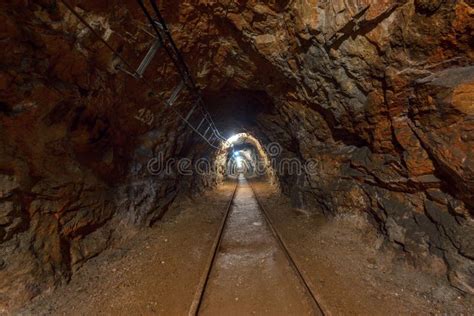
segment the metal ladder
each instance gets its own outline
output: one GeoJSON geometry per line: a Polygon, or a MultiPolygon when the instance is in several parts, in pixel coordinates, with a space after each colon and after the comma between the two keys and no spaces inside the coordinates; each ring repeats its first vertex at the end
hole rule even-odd
{"type": "Polygon", "coordinates": [[[163,48],[172,61],[181,78],[180,82],[173,90],[170,96],[165,102],[167,107],[172,107],[178,99],[185,88],[191,93],[195,101],[189,111],[184,115],[175,110],[177,114],[187,125],[213,148],[218,149],[221,142],[226,142],[226,140],[220,133],[213,121],[211,116],[207,110],[201,96],[201,94],[192,77],[190,71],[181,55],[161,14],[158,8],[155,0],[149,0],[154,12],[154,18],[145,6],[144,0],[137,0],[144,14],[147,18],[156,35],[155,39],[148,51],[135,72],[133,74],[122,67],[118,68],[136,79],[143,79],[144,74],[157,52],[159,48],[163,48]]]}

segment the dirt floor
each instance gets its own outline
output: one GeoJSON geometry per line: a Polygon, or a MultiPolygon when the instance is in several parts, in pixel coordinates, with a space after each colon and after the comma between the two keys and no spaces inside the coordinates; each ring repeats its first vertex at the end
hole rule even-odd
{"type": "Polygon", "coordinates": [[[267,212],[305,278],[310,283],[310,287],[319,295],[319,302],[325,311],[338,315],[474,315],[474,297],[465,296],[448,285],[447,281],[422,273],[406,263],[397,251],[389,247],[382,247],[383,240],[361,215],[349,215],[328,220],[322,215],[292,208],[288,198],[282,196],[266,183],[252,181],[252,186],[257,196],[267,212]]]}
{"type": "MultiPolygon", "coordinates": [[[[73,277],[69,284],[36,299],[26,309],[16,314],[32,315],[187,315],[205,271],[226,206],[233,192],[235,183],[226,183],[215,190],[195,199],[178,199],[160,222],[141,232],[118,248],[110,249],[87,263],[73,277]]],[[[252,182],[255,192],[266,209],[295,261],[311,287],[317,294],[324,311],[334,315],[431,315],[435,314],[474,315],[473,297],[465,297],[447,285],[445,280],[435,279],[419,272],[396,257],[396,252],[381,246],[382,240],[360,216],[349,216],[328,220],[314,211],[302,211],[290,207],[289,200],[279,194],[266,183],[252,182]]],[[[243,213],[248,206],[254,207],[249,191],[241,190],[234,201],[234,221],[230,221],[228,233],[222,244],[223,255],[217,257],[217,269],[211,271],[211,276],[201,309],[201,314],[212,315],[220,314],[222,303],[239,308],[247,313],[275,315],[273,306],[286,306],[281,315],[306,315],[312,313],[306,307],[300,286],[272,243],[264,220],[258,213],[248,214],[243,213]],[[253,245],[247,255],[262,257],[264,262],[254,264],[254,270],[248,265],[241,274],[233,267],[225,265],[229,256],[234,256],[231,262],[239,262],[238,255],[242,255],[243,240],[238,240],[244,233],[253,244],[257,235],[266,241],[261,245],[253,245]],[[262,301],[262,306],[242,303],[264,289],[245,285],[256,278],[269,282],[264,294],[273,301],[262,301]],[[293,296],[292,301],[302,303],[292,313],[285,303],[287,295],[293,296]],[[260,272],[274,265],[278,276],[277,280],[267,279],[268,274],[260,272]],[[236,284],[233,288],[222,288],[222,284],[236,284]]],[[[256,258],[245,258],[248,263],[256,258]]],[[[252,302],[260,301],[257,296],[252,302]]]]}
{"type": "Polygon", "coordinates": [[[272,233],[262,214],[254,195],[245,178],[241,178],[226,225],[215,263],[212,269],[199,314],[206,315],[321,315],[318,308],[314,307],[310,297],[289,263],[285,254],[272,233]]]}
{"type": "Polygon", "coordinates": [[[224,184],[212,192],[208,192],[198,199],[186,199],[175,202],[163,219],[152,227],[144,230],[118,248],[110,249],[99,256],[87,262],[73,277],[68,285],[59,288],[50,295],[44,295],[33,301],[31,305],[19,313],[25,315],[186,315],[194,298],[195,292],[205,268],[225,210],[235,187],[235,182],[224,184]]]}

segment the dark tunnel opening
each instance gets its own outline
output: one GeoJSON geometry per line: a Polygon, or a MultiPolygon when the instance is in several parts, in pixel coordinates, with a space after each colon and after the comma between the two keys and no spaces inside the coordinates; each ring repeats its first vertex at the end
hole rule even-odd
{"type": "Polygon", "coordinates": [[[271,114],[274,110],[274,106],[272,100],[265,91],[229,89],[217,92],[205,91],[204,97],[210,113],[215,119],[217,127],[222,131],[223,135],[227,138],[239,133],[248,132],[258,132],[258,119],[260,115],[271,114]]]}

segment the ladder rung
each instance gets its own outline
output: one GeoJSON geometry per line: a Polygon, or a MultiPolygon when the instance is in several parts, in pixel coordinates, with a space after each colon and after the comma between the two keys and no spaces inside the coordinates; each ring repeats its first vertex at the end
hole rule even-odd
{"type": "MultiPolygon", "coordinates": [[[[144,4],[144,0],[138,0],[140,6],[155,32],[157,37],[137,69],[133,75],[136,79],[142,79],[145,71],[151,62],[159,47],[165,47],[167,53],[174,63],[181,77],[181,83],[175,88],[170,97],[165,103],[169,106],[172,106],[178,98],[183,86],[189,89],[193,96],[199,93],[199,89],[194,82],[188,68],[179,51],[169,31],[157,5],[155,0],[150,0],[150,3],[155,13],[154,19],[144,4]]],[[[184,118],[177,110],[176,114],[212,147],[218,149],[214,144],[216,140],[219,141],[222,137],[213,122],[212,118],[209,113],[202,113],[204,116],[196,129],[189,120],[195,111],[197,105],[204,105],[200,96],[196,102],[184,118]],[[199,131],[203,124],[207,121],[207,128],[204,135],[199,131]],[[209,130],[211,130],[211,134],[209,138],[205,137],[209,130]]],[[[203,110],[203,112],[208,112],[203,110]]]]}
{"type": "Polygon", "coordinates": [[[197,130],[199,130],[203,123],[206,119],[206,117],[204,117],[201,121],[196,129],[197,130]]]}
{"type": "Polygon", "coordinates": [[[168,100],[167,103],[168,106],[172,106],[177,99],[180,93],[184,86],[184,81],[181,81],[179,85],[174,89],[172,94],[168,100]]]}
{"type": "Polygon", "coordinates": [[[213,130],[213,132],[209,138],[206,140],[211,144],[213,144],[215,140],[215,133],[213,130]]]}
{"type": "Polygon", "coordinates": [[[218,138],[215,138],[212,143],[214,145],[216,142],[218,146],[222,141],[218,138]]]}
{"type": "Polygon", "coordinates": [[[121,64],[119,64],[114,68],[117,70],[123,71],[125,73],[133,77],[136,77],[136,74],[134,73],[129,72],[128,70],[124,68],[121,64]]]}
{"type": "Polygon", "coordinates": [[[199,102],[195,102],[194,106],[191,109],[187,115],[185,119],[187,122],[193,113],[195,109],[199,104],[199,102]]]}
{"type": "Polygon", "coordinates": [[[136,75],[138,78],[142,78],[145,71],[148,66],[159,48],[161,47],[161,42],[157,37],[154,42],[152,46],[150,48],[139,66],[136,71],[136,75]]]}
{"type": "Polygon", "coordinates": [[[159,22],[155,20],[154,22],[157,27],[161,30],[163,31],[164,30],[163,25],[159,22]]]}

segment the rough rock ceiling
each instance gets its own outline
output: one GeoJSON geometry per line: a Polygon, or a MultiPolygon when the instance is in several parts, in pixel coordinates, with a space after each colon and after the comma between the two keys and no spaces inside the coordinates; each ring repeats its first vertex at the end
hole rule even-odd
{"type": "MultiPolygon", "coordinates": [[[[319,174],[294,177],[280,175],[280,187],[299,205],[329,214],[365,212],[373,221],[375,226],[419,267],[441,274],[445,270],[453,286],[472,294],[472,259],[474,255],[474,232],[472,216],[474,205],[474,74],[472,40],[473,1],[446,1],[349,0],[343,1],[225,1],[164,1],[160,3],[173,35],[223,129],[247,129],[263,143],[278,142],[284,150],[282,156],[319,160],[319,174]]],[[[0,51],[0,247],[0,286],[7,294],[0,294],[0,304],[20,303],[52,285],[67,279],[83,262],[119,240],[128,223],[145,226],[156,220],[179,191],[215,185],[217,178],[154,177],[146,171],[147,161],[161,153],[166,157],[217,157],[162,104],[179,79],[163,53],[158,54],[145,77],[156,87],[156,93],[115,68],[119,60],[57,0],[5,2],[1,4],[0,51]],[[155,118],[151,127],[135,118],[141,109],[150,110],[155,118]]],[[[70,0],[71,5],[126,59],[137,65],[152,41],[145,31],[148,27],[135,1],[114,1],[70,0]]],[[[188,98],[183,97],[177,108],[184,111],[191,106],[188,98]]]]}

